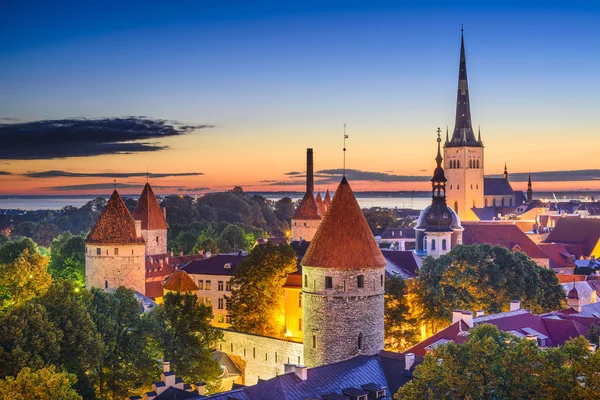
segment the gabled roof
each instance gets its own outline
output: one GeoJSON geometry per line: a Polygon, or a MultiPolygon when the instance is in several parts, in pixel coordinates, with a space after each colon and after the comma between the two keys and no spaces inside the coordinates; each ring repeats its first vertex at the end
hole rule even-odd
{"type": "Polygon", "coordinates": [[[530,257],[536,259],[546,259],[550,257],[524,233],[517,226],[512,224],[465,222],[463,225],[463,242],[465,245],[476,244],[483,244],[498,245],[506,248],[510,250],[521,250],[530,257]]]}
{"type": "Polygon", "coordinates": [[[161,209],[150,185],[147,182],[132,214],[134,220],[141,220],[142,224],[142,229],[147,230],[160,230],[167,229],[168,225],[161,209]]]}
{"type": "Polygon", "coordinates": [[[550,268],[563,268],[569,266],[574,266],[574,264],[568,265],[568,257],[576,257],[570,253],[564,244],[560,243],[539,243],[538,245],[550,258],[550,268]]]}
{"type": "Polygon", "coordinates": [[[386,262],[377,244],[360,207],[345,177],[344,177],[337,189],[329,209],[312,240],[308,249],[302,260],[301,264],[305,266],[331,268],[380,268],[385,266],[386,262]]]}
{"type": "Polygon", "coordinates": [[[516,195],[512,188],[510,184],[507,179],[501,178],[496,178],[484,177],[484,196],[490,196],[494,195],[503,196],[516,195]]]}
{"type": "Polygon", "coordinates": [[[405,353],[413,353],[418,356],[424,357],[432,345],[433,345],[439,342],[452,341],[459,343],[465,343],[469,336],[462,333],[468,333],[470,327],[462,320],[460,320],[441,330],[432,336],[410,348],[405,353]]]}
{"type": "Polygon", "coordinates": [[[105,208],[87,237],[85,242],[99,244],[144,244],[143,238],[136,235],[135,223],[127,208],[116,190],[115,190],[107,203],[105,208]]]}
{"type": "Polygon", "coordinates": [[[319,220],[322,218],[319,214],[318,207],[313,196],[313,192],[307,191],[297,208],[292,218],[294,220],[319,220]]]}
{"type": "Polygon", "coordinates": [[[408,251],[404,251],[382,250],[382,253],[387,262],[385,267],[387,272],[393,275],[399,275],[404,279],[412,278],[417,276],[423,260],[414,253],[416,252],[408,251]]]}
{"type": "Polygon", "coordinates": [[[563,217],[558,219],[555,226],[545,241],[545,243],[562,243],[572,245],[581,245],[580,249],[569,245],[569,250],[579,250],[581,253],[573,252],[578,257],[582,256],[589,257],[600,239],[600,219],[594,218],[563,217]]]}
{"type": "Polygon", "coordinates": [[[183,292],[195,292],[199,290],[198,286],[194,282],[190,276],[185,271],[181,270],[175,270],[173,273],[166,281],[163,285],[163,289],[172,291],[183,292]]]}

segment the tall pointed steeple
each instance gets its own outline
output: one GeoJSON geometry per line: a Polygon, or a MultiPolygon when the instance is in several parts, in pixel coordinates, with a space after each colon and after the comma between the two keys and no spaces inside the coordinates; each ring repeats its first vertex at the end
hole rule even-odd
{"type": "Polygon", "coordinates": [[[508,176],[507,165],[505,161],[504,174],[504,179],[507,180],[508,180],[508,176]]]}
{"type": "Polygon", "coordinates": [[[533,195],[532,188],[531,175],[529,174],[528,180],[527,197],[527,202],[531,202],[532,200],[533,195]]]}
{"type": "Polygon", "coordinates": [[[472,128],[470,107],[468,86],[466,62],[463,30],[461,27],[461,44],[459,68],[457,99],[455,126],[453,134],[449,146],[479,146],[480,144],[476,139],[472,128]]]}

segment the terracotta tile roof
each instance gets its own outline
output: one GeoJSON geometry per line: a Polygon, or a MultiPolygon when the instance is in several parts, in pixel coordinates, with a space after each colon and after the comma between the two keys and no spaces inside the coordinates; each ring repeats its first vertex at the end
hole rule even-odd
{"type": "Polygon", "coordinates": [[[166,290],[181,292],[194,292],[199,290],[198,286],[194,282],[185,271],[181,270],[175,270],[173,273],[166,281],[163,285],[163,289],[166,290]]]}
{"type": "Polygon", "coordinates": [[[460,320],[451,325],[446,328],[441,330],[432,336],[410,348],[404,353],[413,353],[417,356],[424,357],[431,346],[439,342],[453,341],[459,343],[464,343],[468,339],[468,335],[460,334],[458,333],[464,333],[469,331],[469,326],[462,320],[460,320]]]}
{"type": "Polygon", "coordinates": [[[550,267],[555,268],[574,267],[574,263],[568,264],[568,257],[573,257],[573,261],[575,256],[569,252],[565,245],[560,243],[539,243],[538,246],[549,256],[550,260],[550,267]]]}
{"type": "Polygon", "coordinates": [[[585,281],[587,277],[586,275],[565,274],[556,274],[556,275],[558,279],[561,284],[566,283],[573,283],[573,281],[578,281],[576,282],[585,281]]]}
{"type": "Polygon", "coordinates": [[[109,244],[144,244],[143,238],[136,235],[135,223],[127,208],[120,197],[117,191],[115,190],[108,201],[106,206],[95,225],[89,233],[86,239],[86,243],[109,244]]]}
{"type": "Polygon", "coordinates": [[[151,281],[146,280],[145,285],[145,295],[150,298],[153,299],[163,297],[164,293],[161,280],[151,281]]]}
{"type": "Polygon", "coordinates": [[[318,212],[321,217],[321,218],[325,216],[326,210],[324,203],[320,194],[321,193],[318,193],[315,199],[316,205],[317,203],[317,208],[318,212]]]}
{"type": "Polygon", "coordinates": [[[463,222],[463,243],[467,245],[474,244],[484,244],[499,245],[510,250],[518,250],[522,251],[532,258],[537,259],[547,259],[550,257],[522,231],[516,225],[510,224],[481,223],[463,222]]]}
{"type": "Polygon", "coordinates": [[[168,228],[167,222],[150,185],[147,182],[132,214],[134,220],[141,220],[142,224],[142,229],[147,230],[162,230],[168,228]]]}
{"type": "Polygon", "coordinates": [[[567,246],[578,258],[582,256],[589,257],[600,239],[600,219],[593,218],[562,217],[557,220],[556,225],[545,241],[547,243],[561,243],[574,246],[567,246]]]}
{"type": "Polygon", "coordinates": [[[327,188],[326,194],[324,199],[324,203],[328,208],[331,203],[331,198],[329,190],[327,188]]]}
{"type": "Polygon", "coordinates": [[[301,262],[303,266],[334,268],[380,268],[385,266],[386,262],[377,244],[359,205],[345,177],[344,177],[337,189],[330,207],[311,242],[309,247],[301,262]]]}
{"type": "Polygon", "coordinates": [[[305,195],[298,206],[292,218],[294,220],[308,220],[321,219],[321,216],[319,214],[317,205],[313,196],[313,193],[309,191],[305,195]]]}

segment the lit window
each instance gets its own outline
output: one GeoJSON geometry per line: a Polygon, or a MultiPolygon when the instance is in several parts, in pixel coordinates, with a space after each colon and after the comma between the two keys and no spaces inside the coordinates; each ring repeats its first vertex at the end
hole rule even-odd
{"type": "Polygon", "coordinates": [[[205,290],[211,290],[211,280],[206,280],[205,285],[205,290]]]}
{"type": "Polygon", "coordinates": [[[204,280],[199,280],[198,282],[198,286],[200,290],[203,290],[204,288],[204,280]]]}
{"type": "Polygon", "coordinates": [[[301,331],[302,331],[302,318],[299,318],[298,321],[298,330],[301,331]]]}
{"type": "Polygon", "coordinates": [[[219,323],[223,323],[224,321],[224,316],[222,314],[218,314],[217,317],[217,322],[219,323]]]}
{"type": "Polygon", "coordinates": [[[298,307],[301,308],[302,306],[302,297],[303,295],[301,291],[298,296],[298,307]]]}
{"type": "Polygon", "coordinates": [[[206,297],[205,300],[205,305],[209,307],[213,306],[212,305],[212,299],[210,297],[206,297]]]}

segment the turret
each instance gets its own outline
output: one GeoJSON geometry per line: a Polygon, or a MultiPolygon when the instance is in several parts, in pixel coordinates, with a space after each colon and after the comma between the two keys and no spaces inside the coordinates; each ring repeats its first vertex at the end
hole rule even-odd
{"type": "Polygon", "coordinates": [[[366,220],[345,176],[336,191],[329,208],[302,261],[303,282],[304,358],[306,365],[310,367],[346,360],[359,355],[373,355],[383,348],[384,342],[383,330],[384,280],[386,262],[374,238],[366,220]]]}
{"type": "Polygon", "coordinates": [[[135,222],[115,189],[105,208],[85,240],[85,264],[86,286],[89,290],[93,287],[105,289],[115,289],[120,286],[124,286],[145,294],[145,242],[141,234],[140,222],[135,222]]]}
{"type": "Polygon", "coordinates": [[[167,253],[167,233],[168,225],[166,221],[166,209],[161,209],[149,183],[146,184],[133,212],[133,219],[141,222],[141,233],[146,243],[146,255],[158,255],[167,253]]]}
{"type": "Polygon", "coordinates": [[[582,302],[577,289],[576,288],[576,283],[574,279],[573,284],[573,288],[569,290],[567,297],[567,306],[572,308],[579,313],[580,312],[582,311],[582,302]]]}

